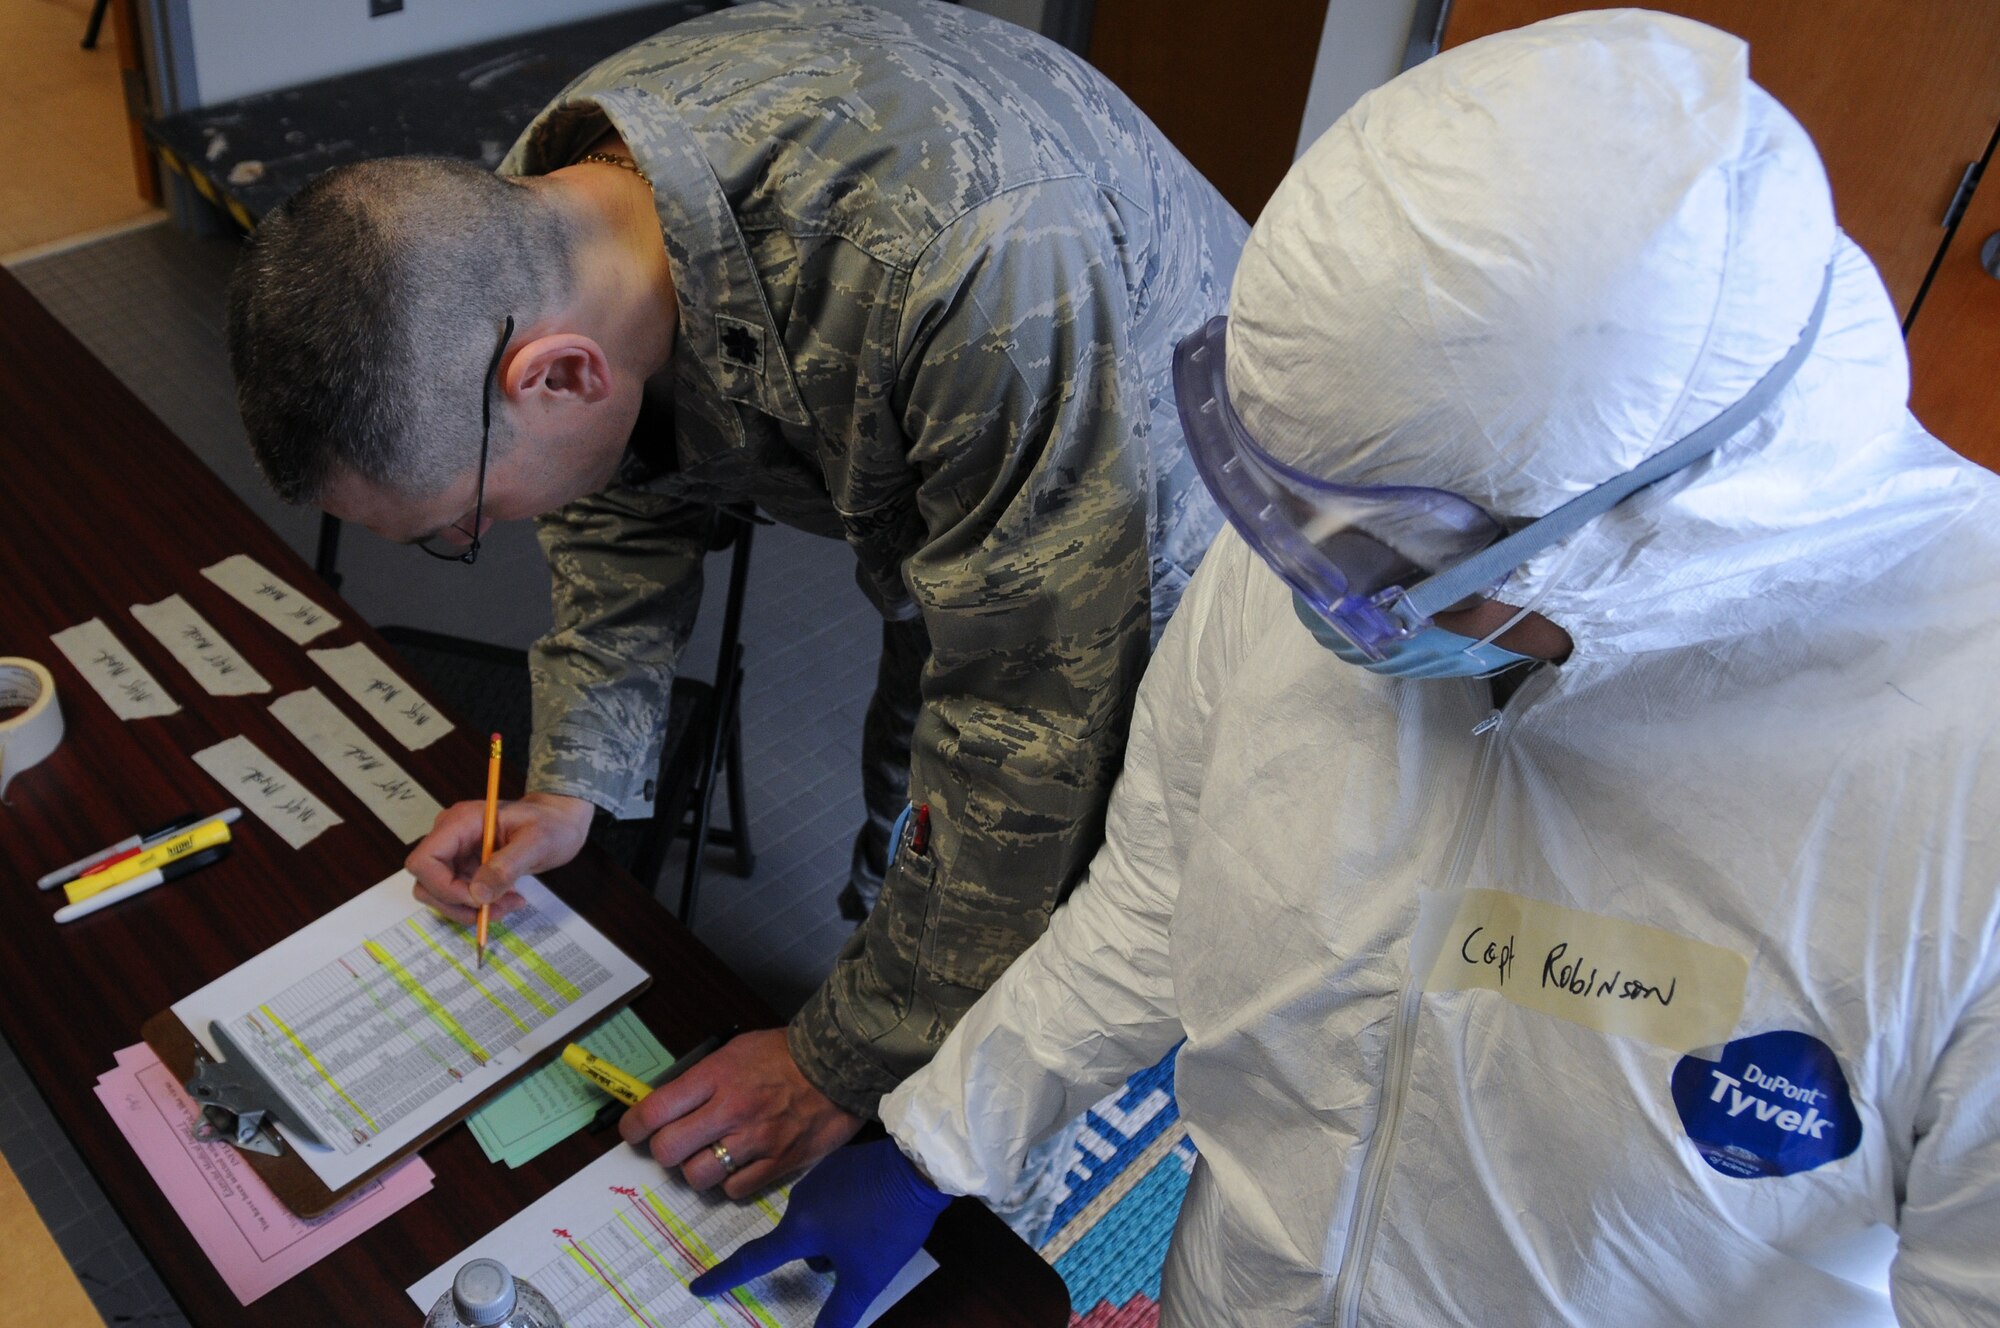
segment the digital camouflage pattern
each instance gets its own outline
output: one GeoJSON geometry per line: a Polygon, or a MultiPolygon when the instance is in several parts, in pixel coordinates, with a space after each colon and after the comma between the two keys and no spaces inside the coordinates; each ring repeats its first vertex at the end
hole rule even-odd
{"type": "Polygon", "coordinates": [[[877,1097],[927,1060],[952,1024],[1037,936],[1096,848],[1157,606],[1168,610],[1219,523],[1185,452],[1169,383],[1173,345],[1223,308],[1246,226],[1127,99],[1089,66],[1021,27],[925,0],[871,5],[822,1],[743,5],[682,23],[588,71],[535,120],[500,169],[524,175],[560,169],[613,126],[651,179],[681,308],[676,350],[649,397],[672,426],[642,426],[616,486],[542,519],[541,536],[554,572],[555,630],[536,648],[532,787],[582,796],[625,817],[648,812],[669,684],[695,608],[702,545],[692,504],[751,501],[784,522],[847,542],[864,588],[890,620],[920,615],[931,642],[910,759],[909,798],[931,806],[929,852],[899,854],[876,906],[789,1032],[801,1071],[841,1106],[872,1115],[877,1097]]]}

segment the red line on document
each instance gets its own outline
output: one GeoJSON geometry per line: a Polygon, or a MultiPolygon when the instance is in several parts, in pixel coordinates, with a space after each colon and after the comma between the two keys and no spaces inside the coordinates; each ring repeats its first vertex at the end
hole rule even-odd
{"type": "Polygon", "coordinates": [[[575,1253],[587,1263],[603,1285],[614,1294],[637,1321],[651,1328],[658,1328],[653,1320],[649,1319],[628,1301],[623,1293],[574,1238],[567,1237],[567,1233],[559,1233],[567,1238],[575,1253]]]}
{"type": "MultiPolygon", "coordinates": [[[[698,1275],[708,1270],[695,1254],[682,1243],[639,1196],[635,1190],[625,1187],[611,1187],[613,1191],[627,1198],[666,1243],[670,1244],[698,1275]]],[[[759,1321],[753,1312],[732,1295],[725,1295],[720,1298],[739,1314],[753,1328],[761,1328],[759,1321]]]]}

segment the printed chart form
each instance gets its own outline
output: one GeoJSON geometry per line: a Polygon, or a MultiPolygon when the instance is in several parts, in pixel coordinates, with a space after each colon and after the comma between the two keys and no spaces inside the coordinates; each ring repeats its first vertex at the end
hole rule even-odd
{"type": "Polygon", "coordinates": [[[238,1045],[253,1048],[265,1067],[277,1071],[289,1095],[307,1106],[311,1125],[339,1151],[360,1146],[423,1107],[441,1078],[460,1081],[608,980],[606,970],[531,908],[491,925],[489,963],[476,971],[469,929],[428,912],[415,913],[361,942],[329,964],[230,1021],[238,1045]]]}
{"type": "Polygon", "coordinates": [[[408,873],[397,874],[173,1008],[212,1056],[220,1053],[209,1024],[216,1021],[327,1146],[318,1148],[287,1133],[305,1161],[331,1190],[361,1176],[505,1079],[542,1049],[564,1042],[646,981],[644,972],[531,877],[521,883],[530,907],[493,921],[485,967],[477,968],[471,929],[441,918],[412,900],[408,873]]]}
{"type": "MultiPolygon", "coordinates": [[[[627,1148],[616,1148],[409,1289],[410,1298],[425,1312],[449,1288],[456,1269],[476,1256],[496,1258],[548,1295],[567,1328],[790,1328],[811,1326],[832,1288],[833,1278],[794,1262],[712,1301],[695,1298],[686,1284],[747,1240],[770,1232],[783,1213],[784,1190],[745,1204],[690,1190],[646,1155],[627,1148]]],[[[870,1323],[937,1267],[930,1255],[919,1252],[870,1308],[861,1322],[870,1323]]]]}

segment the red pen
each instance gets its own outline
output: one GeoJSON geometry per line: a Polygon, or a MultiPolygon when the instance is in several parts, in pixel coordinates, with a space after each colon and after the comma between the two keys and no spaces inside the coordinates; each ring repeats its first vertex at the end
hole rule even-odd
{"type": "Polygon", "coordinates": [[[144,851],[141,846],[135,844],[106,858],[100,859],[82,873],[79,878],[103,871],[144,851]]]}
{"type": "Polygon", "coordinates": [[[918,805],[915,814],[913,828],[909,843],[911,851],[920,855],[926,854],[927,848],[930,817],[928,803],[918,805]]]}

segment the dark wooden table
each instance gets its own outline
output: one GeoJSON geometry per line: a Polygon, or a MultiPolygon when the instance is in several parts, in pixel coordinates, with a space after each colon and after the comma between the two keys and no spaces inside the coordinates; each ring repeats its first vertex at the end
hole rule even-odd
{"type": "MultiPolygon", "coordinates": [[[[229,554],[247,553],[342,616],[342,626],[313,647],[364,642],[387,658],[394,652],[4,270],[0,273],[0,654],[40,659],[55,676],[68,732],[53,756],[15,779],[0,824],[0,1027],[97,1179],[192,1320],[199,1325],[414,1324],[420,1320],[403,1289],[616,1143],[616,1133],[576,1135],[519,1170],[488,1162],[467,1129],[454,1129],[423,1152],[437,1176],[434,1190],[248,1308],[238,1305],[94,1096],[94,1084],[150,1016],[398,869],[407,849],[266,711],[275,696],[316,685],[368,731],[375,727],[303,653],[198,573],[229,554]],[[248,815],[227,861],[63,927],[51,921],[62,894],[34,888],[41,873],[184,810],[226,806],[225,794],[189,759],[192,752],[242,733],[346,819],[297,852],[248,815]],[[176,592],[189,599],[274,686],[270,694],[210,698],[128,611],[176,592]],[[50,633],[99,616],[183,706],[177,715],[121,722],[49,642],[50,633]]],[[[551,887],[649,969],[655,981],[633,1007],[670,1050],[684,1051],[716,1029],[776,1022],[749,990],[630,877],[599,856],[589,856],[547,877],[551,887]]],[[[979,1205],[963,1200],[948,1211],[930,1245],[941,1266],[884,1324],[1049,1327],[1067,1322],[1068,1298],[1055,1272],[979,1205]]],[[[443,802],[480,794],[484,743],[463,727],[422,751],[389,750],[443,802]]],[[[477,569],[466,569],[466,594],[482,592],[477,569]]]]}

